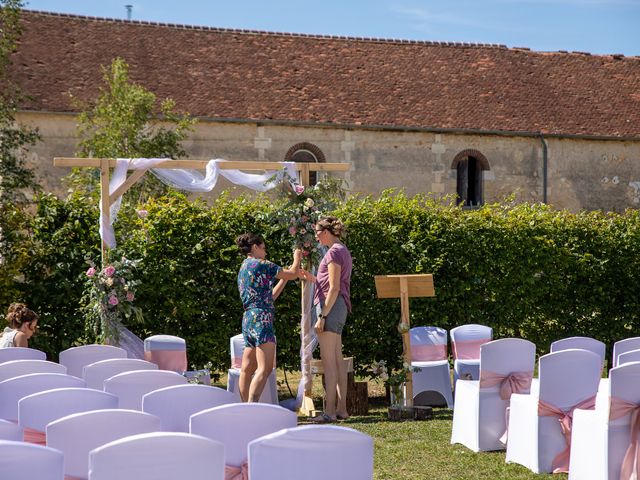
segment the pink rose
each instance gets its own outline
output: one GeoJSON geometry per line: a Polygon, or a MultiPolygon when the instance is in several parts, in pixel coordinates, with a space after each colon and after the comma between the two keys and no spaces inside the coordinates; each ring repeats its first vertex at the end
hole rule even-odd
{"type": "Polygon", "coordinates": [[[302,255],[306,257],[307,256],[309,256],[310,252],[306,250],[303,250],[302,253],[302,255]]]}
{"type": "Polygon", "coordinates": [[[290,235],[295,235],[297,231],[295,227],[290,227],[289,230],[290,235]]]}
{"type": "Polygon", "coordinates": [[[305,191],[305,187],[302,185],[296,185],[295,188],[295,192],[297,195],[301,195],[305,191]]]}
{"type": "Polygon", "coordinates": [[[111,295],[108,300],[108,303],[113,306],[119,305],[118,304],[119,302],[117,297],[115,295],[111,295]]]}
{"type": "Polygon", "coordinates": [[[106,276],[109,277],[113,276],[116,272],[116,271],[115,267],[111,266],[107,266],[103,271],[106,276]]]}
{"type": "Polygon", "coordinates": [[[308,217],[305,215],[304,214],[301,218],[301,220],[304,224],[305,223],[308,221],[308,217]]]}
{"type": "Polygon", "coordinates": [[[89,277],[93,277],[95,275],[96,271],[97,270],[93,267],[91,267],[87,270],[86,275],[89,277]]]}
{"type": "Polygon", "coordinates": [[[311,245],[312,244],[308,241],[307,241],[303,243],[304,247],[308,249],[311,245]]]}
{"type": "Polygon", "coordinates": [[[144,219],[147,218],[148,214],[148,211],[143,209],[137,211],[137,215],[140,219],[144,219]]]}
{"type": "Polygon", "coordinates": [[[126,299],[127,301],[131,302],[133,301],[135,297],[134,292],[130,291],[128,291],[126,295],[126,299]]]}

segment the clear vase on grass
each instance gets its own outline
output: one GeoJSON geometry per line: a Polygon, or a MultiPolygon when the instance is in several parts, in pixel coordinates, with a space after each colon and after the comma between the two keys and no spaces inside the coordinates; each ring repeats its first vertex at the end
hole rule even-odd
{"type": "Polygon", "coordinates": [[[390,385],[389,389],[390,395],[390,407],[405,407],[404,383],[397,385],[390,385]]]}

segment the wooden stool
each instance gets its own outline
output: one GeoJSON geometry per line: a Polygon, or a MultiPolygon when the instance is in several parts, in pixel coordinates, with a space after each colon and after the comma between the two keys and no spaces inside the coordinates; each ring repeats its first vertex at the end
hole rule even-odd
{"type": "MultiPolygon", "coordinates": [[[[350,415],[364,415],[368,413],[368,382],[355,382],[353,364],[353,357],[347,357],[343,359],[347,368],[347,410],[350,415]]],[[[325,386],[324,377],[324,372],[321,360],[311,359],[311,374],[322,376],[323,390],[325,386]]],[[[323,393],[323,410],[325,406],[325,396],[323,393]]]]}

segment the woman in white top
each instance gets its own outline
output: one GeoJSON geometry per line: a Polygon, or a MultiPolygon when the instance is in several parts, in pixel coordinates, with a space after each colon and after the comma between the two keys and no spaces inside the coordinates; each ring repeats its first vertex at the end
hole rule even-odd
{"type": "Polygon", "coordinates": [[[33,336],[37,329],[38,315],[22,303],[12,303],[9,307],[6,319],[10,326],[5,329],[0,336],[0,348],[21,347],[28,347],[28,340],[33,336]]]}

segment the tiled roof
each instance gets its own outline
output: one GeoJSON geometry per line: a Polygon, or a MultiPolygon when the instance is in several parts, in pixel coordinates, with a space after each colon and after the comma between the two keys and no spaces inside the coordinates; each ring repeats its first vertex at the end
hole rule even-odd
{"type": "Polygon", "coordinates": [[[496,45],[426,42],[259,32],[85,17],[24,10],[22,17],[24,30],[14,62],[13,76],[32,99],[23,105],[24,109],[60,112],[74,111],[69,94],[84,100],[95,99],[103,80],[99,65],[107,65],[118,55],[130,65],[130,77],[162,98],[173,98],[180,109],[196,116],[218,119],[247,119],[329,124],[438,129],[467,129],[489,131],[542,132],[547,134],[640,137],[640,58],[617,55],[596,56],[577,52],[538,52],[496,45]]]}

